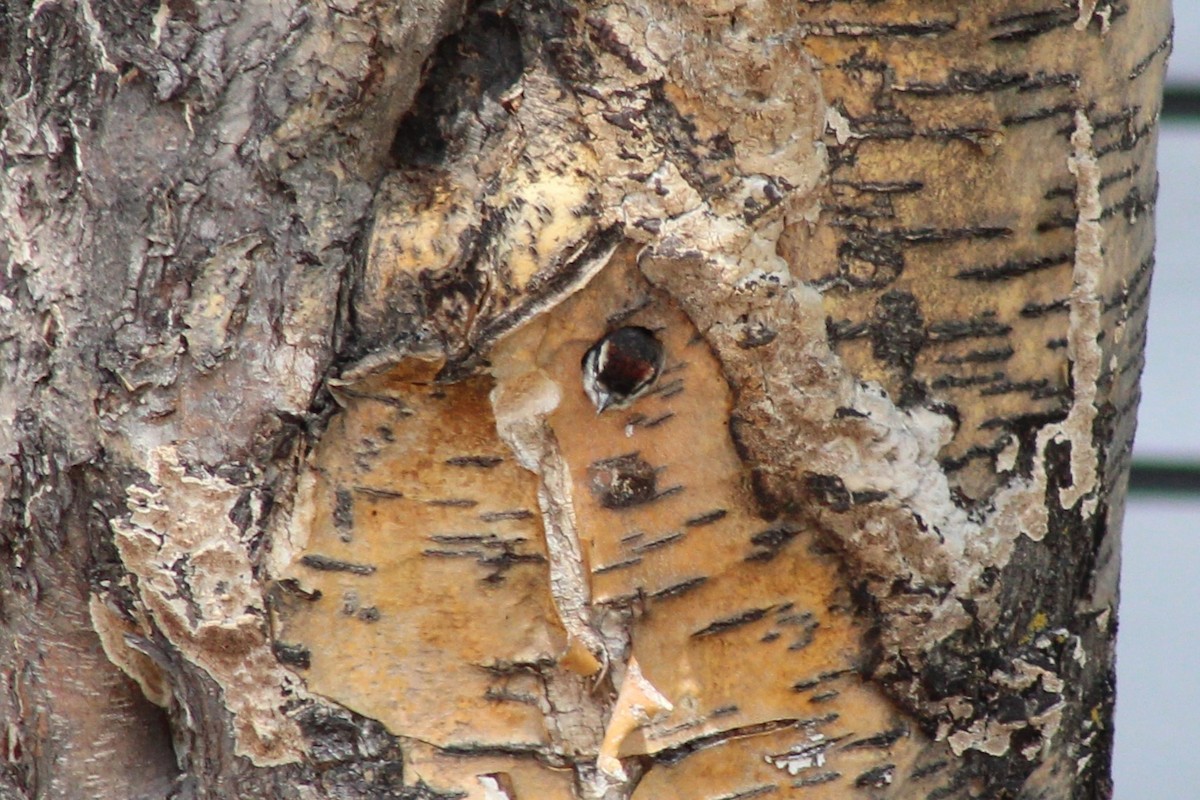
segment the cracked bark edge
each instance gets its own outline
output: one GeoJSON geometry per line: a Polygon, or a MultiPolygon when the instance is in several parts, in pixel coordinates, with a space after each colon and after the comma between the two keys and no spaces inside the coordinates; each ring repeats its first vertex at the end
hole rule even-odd
{"type": "Polygon", "coordinates": [[[520,464],[538,477],[538,497],[549,556],[550,590],[561,620],[572,639],[584,645],[591,655],[591,661],[584,660],[583,675],[595,674],[611,659],[599,633],[594,628],[589,615],[590,590],[573,511],[569,470],[563,461],[553,434],[544,418],[558,406],[560,389],[557,384],[536,373],[529,373],[514,381],[500,382],[491,394],[499,436],[515,454],[520,464]]]}
{"type": "Polygon", "coordinates": [[[573,479],[546,418],[559,406],[562,388],[542,372],[524,365],[519,343],[510,348],[503,345],[494,353],[493,372],[498,381],[490,396],[498,434],[516,456],[520,464],[538,477],[538,496],[549,561],[549,589],[561,621],[569,635],[567,652],[559,659],[562,665],[587,677],[592,690],[579,694],[580,683],[553,671],[544,676],[550,708],[546,709],[547,726],[558,734],[556,749],[586,756],[574,765],[578,789],[585,800],[627,797],[636,785],[641,770],[626,771],[617,756],[624,739],[663,711],[671,710],[671,704],[642,674],[634,658],[624,661],[629,650],[629,626],[615,623],[616,617],[591,603],[590,574],[582,552],[572,500],[573,479]],[[565,691],[576,696],[572,702],[555,707],[554,698],[565,691]],[[619,686],[615,701],[610,698],[609,687],[619,686]]]}
{"type": "MultiPolygon", "coordinates": [[[[267,628],[265,602],[257,592],[251,561],[242,544],[244,535],[230,520],[230,513],[242,496],[242,489],[210,474],[190,475],[174,449],[165,447],[150,452],[146,466],[150,485],[129,487],[129,516],[111,519],[116,545],[147,616],[182,656],[208,674],[222,690],[222,701],[232,716],[236,752],[259,766],[275,766],[300,761],[308,749],[297,723],[287,714],[286,706],[293,698],[305,696],[302,685],[277,661],[267,628]],[[244,680],[247,673],[256,677],[251,683],[244,680]]],[[[115,662],[140,683],[146,680],[139,663],[121,655],[115,662]]]]}

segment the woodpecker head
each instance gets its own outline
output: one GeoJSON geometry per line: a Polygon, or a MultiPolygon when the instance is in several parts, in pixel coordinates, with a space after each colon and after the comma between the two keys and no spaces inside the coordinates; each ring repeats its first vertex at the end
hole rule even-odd
{"type": "Polygon", "coordinates": [[[610,331],[593,345],[582,358],[583,388],[600,414],[609,407],[623,408],[645,392],[655,383],[662,369],[664,360],[664,348],[653,332],[643,327],[627,326],[610,331]]]}

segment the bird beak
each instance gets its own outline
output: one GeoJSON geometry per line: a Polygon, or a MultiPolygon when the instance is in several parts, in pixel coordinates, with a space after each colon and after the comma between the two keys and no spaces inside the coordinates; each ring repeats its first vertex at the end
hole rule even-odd
{"type": "Polygon", "coordinates": [[[597,417],[612,404],[612,399],[610,395],[604,394],[601,397],[597,407],[597,417]]]}

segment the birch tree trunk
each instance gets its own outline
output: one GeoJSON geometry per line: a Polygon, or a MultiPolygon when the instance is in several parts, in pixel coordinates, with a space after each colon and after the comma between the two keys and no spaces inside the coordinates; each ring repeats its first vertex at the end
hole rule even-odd
{"type": "Polygon", "coordinates": [[[1167,2],[805,3],[725,2],[251,2],[11,2],[0,14],[0,261],[0,798],[415,798],[671,800],[767,798],[1109,797],[1119,532],[1137,403],[1153,245],[1156,120],[1171,27],[1167,2]],[[621,325],[651,329],[667,353],[658,382],[628,407],[597,413],[582,389],[582,354],[621,325]]]}

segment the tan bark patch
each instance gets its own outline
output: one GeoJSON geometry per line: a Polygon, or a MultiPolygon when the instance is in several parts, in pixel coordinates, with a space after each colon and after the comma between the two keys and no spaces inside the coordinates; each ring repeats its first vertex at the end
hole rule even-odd
{"type": "MultiPolygon", "coordinates": [[[[346,409],[332,421],[312,462],[311,494],[305,499],[307,539],[281,577],[321,596],[289,600],[280,607],[277,637],[312,656],[303,673],[309,688],[459,758],[494,747],[526,751],[545,765],[575,766],[583,796],[599,796],[630,778],[615,757],[672,752],[790,730],[789,748],[805,737],[831,738],[820,765],[848,776],[914,756],[921,739],[880,694],[855,676],[866,655],[835,560],[816,549],[811,532],[786,524],[772,525],[757,516],[747,477],[729,432],[730,389],[713,354],[675,304],[649,286],[625,251],[586,288],[505,339],[492,355],[494,379],[478,377],[447,385],[431,382],[437,366],[413,361],[340,389],[346,409]],[[598,415],[581,387],[583,351],[615,324],[643,325],[655,331],[668,352],[663,374],[651,392],[632,406],[598,415]],[[605,672],[581,683],[563,630],[594,656],[605,672]],[[867,756],[842,740],[902,729],[867,756]],[[643,480],[640,490],[613,497],[612,480],[643,480]],[[521,560],[501,569],[505,552],[521,560]]],[[[697,791],[704,777],[673,769],[675,791],[697,791]]],[[[478,793],[462,776],[476,767],[464,765],[452,788],[478,793]]],[[[810,768],[784,756],[794,775],[811,776],[810,768]]]]}

